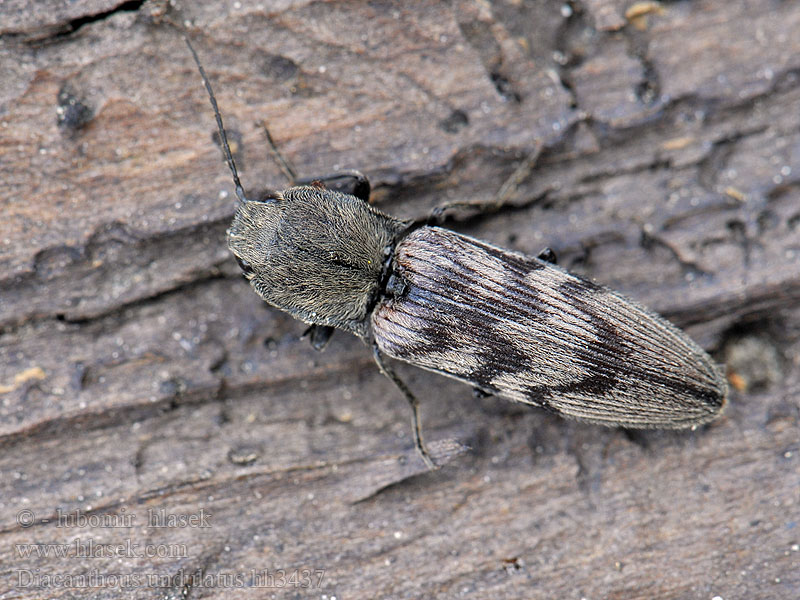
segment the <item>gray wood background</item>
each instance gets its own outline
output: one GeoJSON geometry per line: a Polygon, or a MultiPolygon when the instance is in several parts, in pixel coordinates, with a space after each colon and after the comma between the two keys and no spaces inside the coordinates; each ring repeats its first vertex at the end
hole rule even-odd
{"type": "Polygon", "coordinates": [[[0,598],[240,598],[310,598],[792,599],[800,593],[800,3],[775,0],[624,1],[224,2],[141,3],[100,0],[77,2],[8,0],[0,8],[0,598]],[[356,339],[339,333],[322,355],[298,338],[305,326],[263,305],[241,277],[224,239],[234,208],[231,180],[214,139],[214,119],[190,56],[174,23],[188,28],[216,88],[246,187],[282,187],[285,183],[267,151],[259,120],[266,119],[279,146],[304,176],[357,167],[372,178],[376,207],[399,216],[420,216],[447,200],[486,202],[539,142],[544,149],[531,173],[495,215],[460,215],[450,227],[531,254],[549,244],[565,266],[640,300],[680,325],[727,366],[733,389],[725,416],[698,431],[629,433],[570,422],[496,398],[477,399],[458,383],[408,367],[399,370],[422,399],[426,437],[448,463],[428,473],[411,449],[408,407],[356,339]],[[147,521],[154,514],[173,519],[160,528],[147,521]]]}

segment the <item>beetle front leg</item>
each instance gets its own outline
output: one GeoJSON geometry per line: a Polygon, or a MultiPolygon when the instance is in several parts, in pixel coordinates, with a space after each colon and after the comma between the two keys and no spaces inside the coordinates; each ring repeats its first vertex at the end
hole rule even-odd
{"type": "Polygon", "coordinates": [[[318,351],[322,351],[328,343],[334,332],[335,328],[331,326],[315,325],[310,325],[301,336],[301,338],[309,337],[310,343],[313,348],[318,351]]]}
{"type": "Polygon", "coordinates": [[[266,122],[262,120],[261,124],[264,130],[271,155],[283,174],[288,179],[291,186],[304,185],[312,185],[317,182],[321,183],[324,187],[350,195],[355,196],[365,202],[369,202],[371,187],[368,178],[358,170],[344,170],[320,176],[298,178],[296,170],[292,163],[281,153],[272,137],[266,122]]]}
{"type": "Polygon", "coordinates": [[[369,180],[364,174],[356,170],[344,170],[337,172],[315,177],[300,178],[295,181],[293,185],[302,185],[313,184],[319,182],[329,189],[357,197],[368,204],[371,188],[369,180]]]}

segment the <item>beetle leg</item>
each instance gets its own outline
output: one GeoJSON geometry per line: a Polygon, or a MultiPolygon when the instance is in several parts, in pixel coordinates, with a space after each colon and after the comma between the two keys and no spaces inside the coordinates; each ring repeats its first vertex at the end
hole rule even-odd
{"type": "Polygon", "coordinates": [[[409,403],[412,409],[412,425],[416,449],[429,469],[433,470],[437,467],[426,448],[423,441],[421,429],[421,424],[419,412],[419,402],[407,386],[388,365],[384,363],[382,355],[377,345],[377,343],[373,342],[373,353],[374,359],[381,373],[392,381],[395,385],[403,394],[409,403]]]}
{"type": "Polygon", "coordinates": [[[334,332],[335,328],[331,326],[315,325],[310,325],[301,336],[301,338],[309,337],[311,346],[318,351],[322,351],[328,343],[334,332]]]}
{"type": "Polygon", "coordinates": [[[371,188],[368,178],[362,173],[356,170],[345,170],[321,176],[296,179],[292,185],[303,185],[312,184],[316,182],[323,184],[326,188],[354,196],[368,203],[370,194],[371,188]]]}
{"type": "Polygon", "coordinates": [[[551,264],[557,264],[557,257],[554,251],[550,247],[546,247],[535,257],[538,259],[551,264]]]}
{"type": "Polygon", "coordinates": [[[262,120],[261,124],[264,130],[271,155],[291,186],[302,185],[312,185],[316,182],[322,183],[324,187],[347,194],[355,196],[365,202],[369,202],[371,188],[368,178],[358,170],[345,170],[320,176],[298,178],[296,170],[290,161],[283,156],[272,137],[266,122],[262,120]]]}
{"type": "Polygon", "coordinates": [[[448,203],[434,208],[427,220],[428,224],[440,224],[444,221],[446,212],[455,209],[466,209],[474,211],[478,214],[486,214],[498,211],[515,197],[519,185],[529,176],[536,164],[543,148],[543,144],[537,141],[533,149],[517,167],[501,186],[493,199],[485,202],[467,202],[459,201],[448,203]]]}

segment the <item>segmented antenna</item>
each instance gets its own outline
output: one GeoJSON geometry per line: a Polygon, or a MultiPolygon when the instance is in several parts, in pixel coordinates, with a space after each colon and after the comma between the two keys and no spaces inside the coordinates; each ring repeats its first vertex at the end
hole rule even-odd
{"type": "Polygon", "coordinates": [[[243,203],[247,202],[244,190],[238,176],[238,172],[229,145],[226,133],[220,112],[209,80],[200,62],[199,58],[188,37],[184,36],[185,41],[196,63],[208,94],[215,116],[227,163],[232,173],[237,197],[243,203]]]}

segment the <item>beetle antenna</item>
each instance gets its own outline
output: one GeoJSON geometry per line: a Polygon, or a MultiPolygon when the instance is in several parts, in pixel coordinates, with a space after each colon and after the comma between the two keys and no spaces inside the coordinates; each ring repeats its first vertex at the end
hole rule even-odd
{"type": "Polygon", "coordinates": [[[290,187],[297,185],[298,177],[294,167],[282,154],[274,141],[267,125],[266,121],[262,121],[261,124],[264,130],[268,144],[269,150],[282,173],[288,179],[290,187]]]}
{"type": "Polygon", "coordinates": [[[238,173],[233,156],[230,149],[226,133],[220,112],[209,80],[205,72],[197,54],[188,37],[184,36],[185,41],[197,65],[204,84],[209,96],[210,102],[214,111],[216,121],[226,160],[229,167],[232,173],[237,197],[243,203],[247,202],[244,190],[239,179],[238,173]]]}

